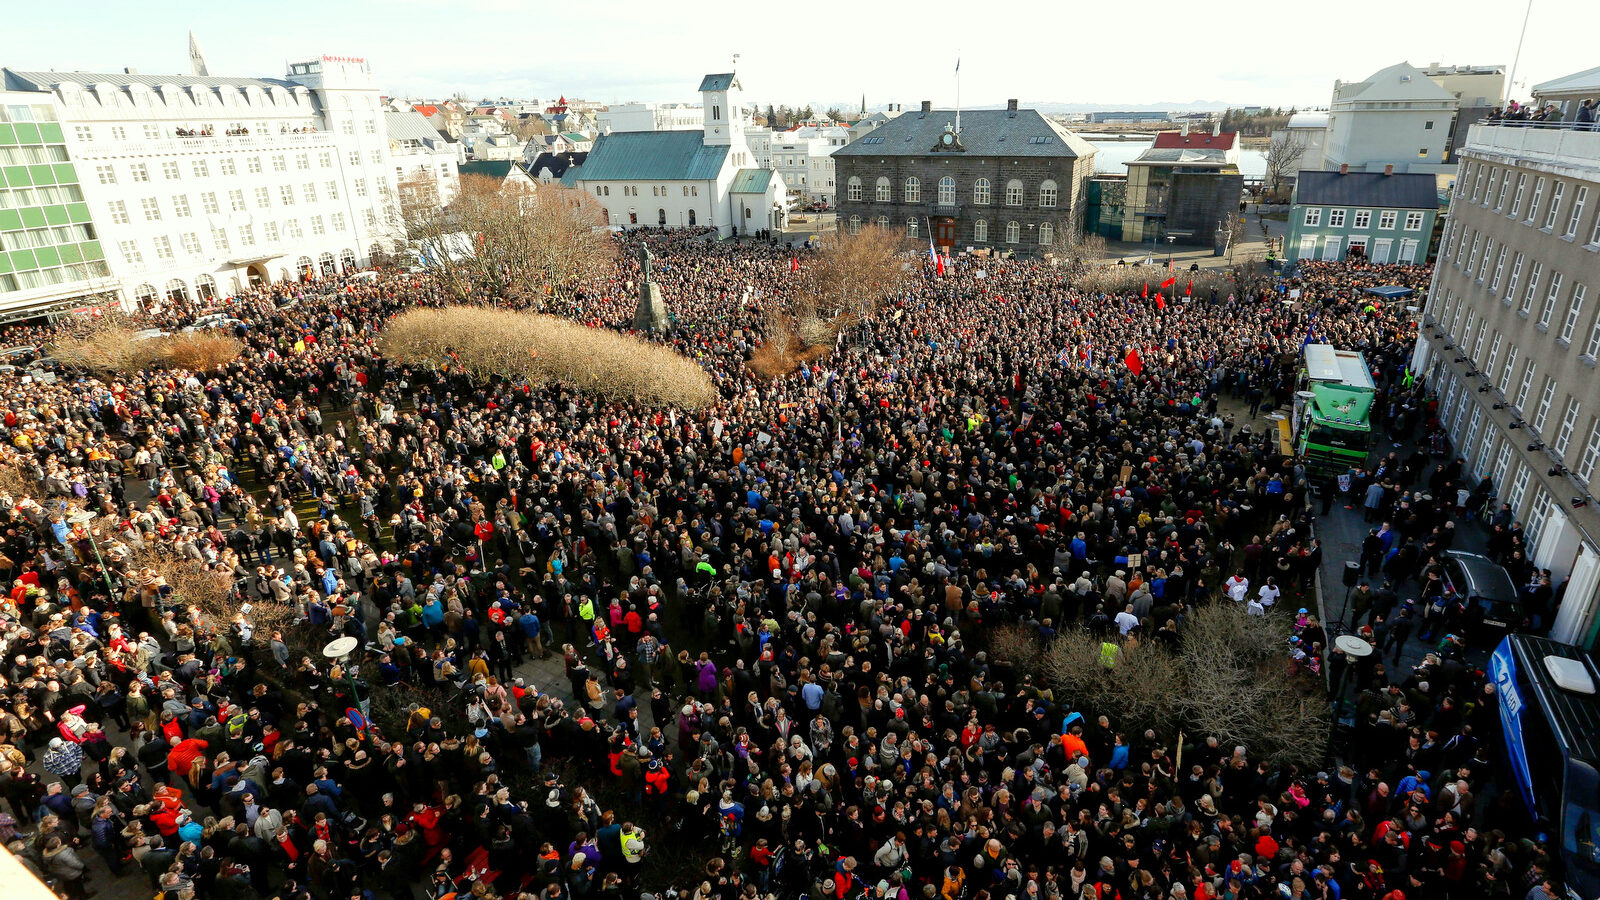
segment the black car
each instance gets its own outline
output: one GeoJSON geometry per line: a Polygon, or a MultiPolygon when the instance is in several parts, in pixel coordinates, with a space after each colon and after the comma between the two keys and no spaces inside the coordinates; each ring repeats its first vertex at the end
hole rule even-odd
{"type": "Polygon", "coordinates": [[[1467,637],[1475,647],[1493,646],[1510,631],[1520,628],[1526,619],[1517,588],[1503,567],[1483,555],[1453,550],[1445,552],[1442,562],[1446,587],[1463,599],[1467,612],[1467,637]]]}

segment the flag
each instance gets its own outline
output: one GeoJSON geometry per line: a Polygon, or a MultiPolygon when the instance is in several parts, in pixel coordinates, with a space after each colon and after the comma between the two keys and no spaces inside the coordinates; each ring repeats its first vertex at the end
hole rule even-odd
{"type": "Polygon", "coordinates": [[[1064,367],[1070,364],[1070,349],[1062,349],[1058,355],[1058,364],[1064,367]]]}
{"type": "Polygon", "coordinates": [[[942,260],[935,247],[932,237],[930,235],[930,262],[935,268],[937,275],[944,275],[944,265],[942,260]]]}
{"type": "Polygon", "coordinates": [[[1148,298],[1148,284],[1147,282],[1142,285],[1141,296],[1142,299],[1148,298]]]}
{"type": "Polygon", "coordinates": [[[791,256],[791,272],[795,272],[799,271],[800,267],[797,256],[791,256]]]}
{"type": "Polygon", "coordinates": [[[1174,287],[1176,280],[1175,276],[1167,279],[1160,284],[1160,289],[1165,289],[1174,287]]]}
{"type": "Polygon", "coordinates": [[[1306,346],[1315,341],[1315,328],[1317,315],[1314,311],[1308,322],[1308,330],[1302,342],[1302,349],[1306,346]]]}
{"type": "Polygon", "coordinates": [[[1185,296],[1192,296],[1192,280],[1186,283],[1185,296]]]}
{"type": "Polygon", "coordinates": [[[1165,301],[1163,296],[1158,292],[1156,296],[1156,306],[1158,310],[1164,310],[1165,306],[1165,301]]]}
{"type": "Polygon", "coordinates": [[[1131,349],[1124,358],[1124,362],[1129,371],[1135,376],[1142,374],[1143,365],[1137,347],[1131,349]]]}

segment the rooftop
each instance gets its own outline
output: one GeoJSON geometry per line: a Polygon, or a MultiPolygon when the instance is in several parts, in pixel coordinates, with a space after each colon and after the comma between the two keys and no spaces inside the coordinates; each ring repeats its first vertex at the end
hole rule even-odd
{"type": "Polygon", "coordinates": [[[1600,132],[1584,131],[1561,127],[1534,127],[1540,123],[1520,122],[1515,126],[1477,124],[1470,126],[1467,143],[1461,150],[1470,154],[1492,154],[1507,158],[1519,164],[1538,164],[1576,168],[1587,172],[1588,178],[1600,178],[1600,132]]]}
{"type": "Polygon", "coordinates": [[[1379,208],[1435,210],[1439,207],[1437,181],[1434,175],[1411,173],[1387,174],[1379,172],[1350,172],[1302,170],[1298,175],[1294,203],[1301,205],[1364,206],[1379,208]]]}
{"type": "Polygon", "coordinates": [[[692,131],[618,132],[599,137],[581,168],[580,178],[587,181],[687,180],[706,181],[717,178],[730,147],[704,145],[702,131],[692,131]]]}
{"type": "MultiPolygon", "coordinates": [[[[960,140],[967,156],[990,157],[1040,157],[1091,158],[1096,151],[1092,144],[1032,109],[1006,110],[965,110],[960,112],[961,124],[960,140]]],[[[923,156],[933,152],[948,124],[953,125],[956,119],[956,110],[932,110],[926,113],[915,111],[903,113],[836,151],[834,156],[923,156]]]]}
{"type": "Polygon", "coordinates": [[[1223,150],[1231,149],[1236,144],[1237,132],[1223,132],[1216,134],[1206,131],[1193,131],[1187,134],[1179,131],[1159,132],[1152,147],[1159,149],[1182,148],[1213,148],[1223,150]]]}
{"type": "Polygon", "coordinates": [[[1152,165],[1186,167],[1199,167],[1232,165],[1225,149],[1217,148],[1184,149],[1180,148],[1163,148],[1156,146],[1145,151],[1126,165],[1152,165]]]}
{"type": "Polygon", "coordinates": [[[20,71],[4,68],[6,88],[12,90],[51,91],[64,84],[75,84],[85,87],[101,84],[110,84],[120,88],[136,85],[152,88],[162,85],[212,87],[259,88],[263,90],[303,87],[293,82],[278,79],[218,77],[183,74],[146,75],[134,73],[100,73],[76,71],[20,71]]]}

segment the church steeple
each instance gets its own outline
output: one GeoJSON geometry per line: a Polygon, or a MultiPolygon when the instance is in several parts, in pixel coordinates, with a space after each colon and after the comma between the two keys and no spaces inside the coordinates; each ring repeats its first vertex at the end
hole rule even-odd
{"type": "Polygon", "coordinates": [[[861,98],[860,115],[861,118],[865,118],[867,111],[864,91],[861,98]]]}
{"type": "Polygon", "coordinates": [[[743,143],[743,117],[739,107],[741,87],[734,72],[705,75],[700,88],[703,98],[704,128],[704,143],[709,146],[736,146],[743,143]]]}

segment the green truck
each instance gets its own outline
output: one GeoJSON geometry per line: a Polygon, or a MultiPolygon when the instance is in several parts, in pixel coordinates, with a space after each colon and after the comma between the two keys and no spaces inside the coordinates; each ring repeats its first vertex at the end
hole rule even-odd
{"type": "Polygon", "coordinates": [[[1357,351],[1337,350],[1329,344],[1312,344],[1304,346],[1300,392],[1295,396],[1295,447],[1310,476],[1321,478],[1337,477],[1350,469],[1367,465],[1374,440],[1370,419],[1377,390],[1363,356],[1357,351]]]}

